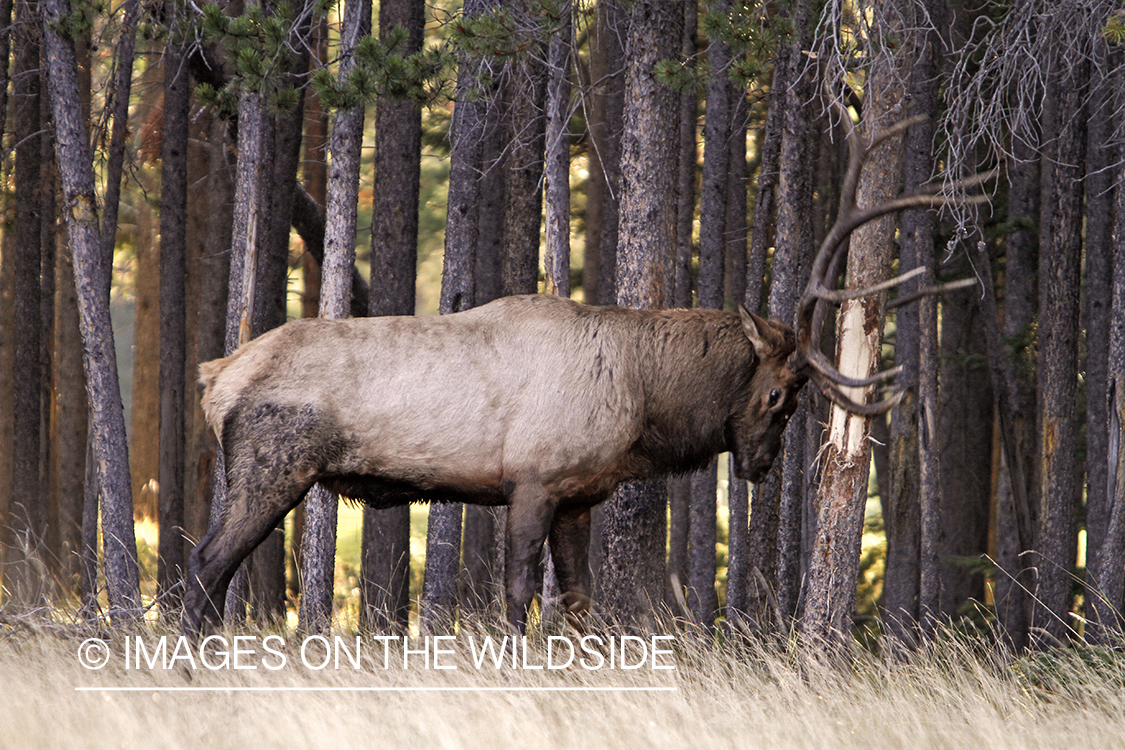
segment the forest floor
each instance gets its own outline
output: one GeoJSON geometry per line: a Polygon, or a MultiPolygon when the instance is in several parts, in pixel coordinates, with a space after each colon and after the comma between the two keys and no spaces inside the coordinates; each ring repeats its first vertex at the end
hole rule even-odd
{"type": "Polygon", "coordinates": [[[325,641],[304,639],[293,632],[245,631],[214,636],[204,649],[152,624],[133,634],[86,630],[43,616],[26,618],[0,617],[0,748],[193,748],[326,747],[483,748],[532,747],[757,748],[1125,748],[1125,653],[1119,650],[1070,649],[1015,661],[999,659],[979,642],[951,637],[899,660],[859,654],[847,670],[801,670],[792,657],[704,646],[704,639],[681,631],[662,638],[582,644],[574,634],[534,635],[514,666],[504,651],[485,652],[485,638],[501,638],[484,627],[444,639],[381,640],[349,634],[325,641]]]}

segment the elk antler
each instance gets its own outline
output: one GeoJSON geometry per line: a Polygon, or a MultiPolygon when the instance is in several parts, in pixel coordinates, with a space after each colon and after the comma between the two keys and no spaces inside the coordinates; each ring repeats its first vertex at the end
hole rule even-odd
{"type": "MultiPolygon", "coordinates": [[[[840,407],[857,414],[870,415],[885,413],[902,399],[901,393],[873,404],[858,403],[842,391],[842,387],[857,388],[870,386],[892,377],[901,371],[901,367],[891,368],[866,378],[854,378],[843,375],[820,350],[820,336],[827,314],[827,305],[874,294],[894,287],[925,272],[927,268],[920,266],[881,283],[853,290],[837,291],[829,287],[838,275],[839,267],[846,253],[844,240],[858,227],[878,217],[906,209],[935,207],[944,204],[943,188],[961,192],[997,177],[996,169],[945,185],[931,182],[896,198],[868,207],[858,207],[856,196],[861,170],[877,146],[927,118],[923,115],[907,118],[866,138],[856,127],[843,104],[829,91],[829,100],[839,116],[845,130],[848,153],[848,161],[842,185],[839,209],[835,221],[826,234],[813,263],[808,284],[798,303],[797,314],[797,349],[791,357],[791,369],[805,371],[828,399],[840,407]]],[[[887,309],[912,302],[922,297],[966,287],[977,283],[972,278],[942,285],[931,285],[893,301],[887,309]]],[[[989,196],[965,196],[965,203],[976,204],[986,202],[989,196]]]]}

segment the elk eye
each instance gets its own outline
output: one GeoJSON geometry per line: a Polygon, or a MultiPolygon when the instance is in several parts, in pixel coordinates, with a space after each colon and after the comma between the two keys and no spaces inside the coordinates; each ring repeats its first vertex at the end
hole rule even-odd
{"type": "Polygon", "coordinates": [[[779,400],[780,396],[780,392],[777,388],[770,391],[768,405],[771,408],[776,405],[779,400]]]}

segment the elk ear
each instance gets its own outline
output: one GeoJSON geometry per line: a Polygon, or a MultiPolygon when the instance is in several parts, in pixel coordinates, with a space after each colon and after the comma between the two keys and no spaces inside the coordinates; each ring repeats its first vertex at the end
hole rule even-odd
{"type": "Polygon", "coordinates": [[[770,328],[768,322],[753,313],[749,312],[744,306],[739,305],[739,312],[743,329],[759,358],[763,358],[773,347],[770,337],[770,328]]]}

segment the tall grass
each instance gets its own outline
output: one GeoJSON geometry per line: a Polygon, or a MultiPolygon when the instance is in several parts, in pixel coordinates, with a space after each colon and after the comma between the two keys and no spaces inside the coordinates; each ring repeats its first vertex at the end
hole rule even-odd
{"type": "MultiPolygon", "coordinates": [[[[441,663],[457,669],[424,669],[417,660],[406,670],[396,660],[384,670],[381,649],[364,647],[360,668],[312,668],[298,658],[299,637],[291,632],[272,633],[290,658],[283,668],[246,670],[124,665],[125,636],[59,625],[46,615],[0,623],[0,748],[160,747],[171,748],[339,747],[472,748],[538,747],[987,748],[1125,747],[1125,653],[1112,650],[1072,649],[1016,660],[1002,658],[976,640],[947,635],[925,647],[895,658],[858,654],[849,670],[802,668],[791,654],[718,646],[698,634],[669,627],[673,654],[661,658],[676,669],[582,669],[541,670],[476,668],[467,641],[499,634],[480,624],[461,629],[441,663]],[[103,637],[113,655],[104,669],[84,669],[77,652],[88,637],[103,637]],[[348,692],[373,687],[395,689],[387,692],[348,692]],[[527,690],[543,687],[568,689],[552,693],[527,690]],[[187,692],[180,688],[215,688],[213,692],[187,692]]],[[[550,631],[530,638],[527,663],[541,662],[550,631]]],[[[175,633],[153,627],[133,637],[151,644],[175,633]]],[[[246,631],[259,645],[270,631],[246,631]]]]}

